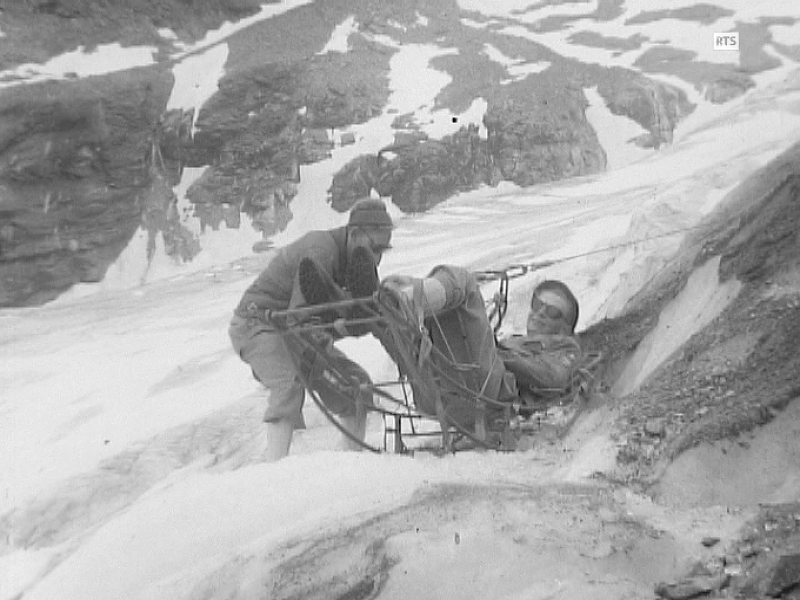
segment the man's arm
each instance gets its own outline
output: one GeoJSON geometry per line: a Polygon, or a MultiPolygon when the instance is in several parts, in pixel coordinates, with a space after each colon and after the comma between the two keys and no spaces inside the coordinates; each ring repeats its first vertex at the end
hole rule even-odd
{"type": "Polygon", "coordinates": [[[529,338],[524,335],[502,341],[500,347],[501,356],[507,369],[515,375],[519,383],[534,390],[566,390],[571,386],[573,374],[581,359],[582,353],[579,343],[573,338],[566,336],[537,336],[537,338],[529,338]]]}

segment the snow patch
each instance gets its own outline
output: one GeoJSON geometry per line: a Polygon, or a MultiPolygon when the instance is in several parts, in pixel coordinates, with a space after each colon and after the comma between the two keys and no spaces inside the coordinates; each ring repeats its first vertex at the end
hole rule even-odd
{"type": "Polygon", "coordinates": [[[486,29],[490,23],[489,21],[485,22],[478,22],[471,19],[465,17],[461,17],[460,21],[464,26],[469,27],[473,29],[480,29],[478,30],[486,29]]]}
{"type": "Polygon", "coordinates": [[[355,16],[351,15],[341,23],[336,26],[329,40],[324,47],[317,55],[323,55],[332,52],[345,53],[350,50],[348,40],[350,35],[357,32],[358,28],[355,16]]]}
{"type": "MultiPolygon", "coordinates": [[[[481,0],[459,0],[459,6],[464,10],[471,10],[487,16],[512,20],[520,24],[507,26],[497,29],[498,33],[530,40],[543,45],[562,56],[586,63],[630,68],[638,71],[635,61],[650,49],[668,47],[693,52],[697,60],[711,63],[739,65],[740,51],[717,51],[713,49],[713,35],[718,32],[735,31],[738,22],[756,21],[764,16],[764,7],[754,3],[747,4],[734,0],[715,4],[735,11],[734,15],[718,19],[712,23],[706,24],[694,20],[663,18],[640,24],[626,22],[629,18],[640,12],[664,10],[664,3],[659,0],[638,3],[634,12],[627,11],[618,17],[608,21],[595,20],[592,16],[598,5],[597,1],[543,5],[529,11],[530,2],[512,0],[488,3],[481,0]],[[637,50],[623,53],[615,49],[584,45],[570,41],[565,31],[579,29],[606,37],[629,38],[638,34],[645,40],[637,50]],[[575,18],[560,30],[542,31],[537,29],[537,22],[549,16],[571,16],[575,18]]],[[[797,16],[797,10],[790,0],[770,4],[768,12],[769,16],[797,16]]],[[[697,2],[688,0],[669,4],[670,9],[692,6],[697,2]]],[[[485,28],[487,24],[461,19],[465,25],[475,28],[485,28]]]]}
{"type": "Polygon", "coordinates": [[[172,40],[176,40],[179,38],[176,34],[172,29],[168,28],[158,28],[157,31],[160,36],[165,39],[172,40]]]}
{"type": "Polygon", "coordinates": [[[718,189],[711,189],[707,191],[705,201],[699,208],[699,213],[702,215],[706,215],[713,211],[727,194],[737,187],[738,182],[718,189]]]}
{"type": "Polygon", "coordinates": [[[194,44],[186,46],[184,50],[172,58],[179,58],[206,48],[213,45],[238,32],[260,21],[277,16],[299,7],[311,4],[314,0],[282,0],[281,2],[264,4],[257,14],[233,22],[227,21],[217,29],[208,31],[203,39],[194,44]]]}
{"type": "Polygon", "coordinates": [[[172,70],[175,80],[174,86],[167,104],[167,110],[178,109],[187,110],[194,109],[192,124],[192,136],[196,131],[195,124],[203,104],[218,91],[218,84],[224,73],[224,67],[228,57],[228,44],[219,44],[202,53],[190,56],[176,63],[172,70]]]}
{"type": "Polygon", "coordinates": [[[496,462],[477,456],[451,457],[445,461],[336,452],[319,452],[303,456],[291,456],[278,463],[255,465],[232,471],[218,473],[189,468],[175,474],[97,532],[25,597],[33,600],[59,598],[64,600],[90,598],[163,598],[165,589],[177,581],[185,589],[237,557],[245,561],[254,554],[264,554],[284,539],[318,533],[323,523],[335,529],[347,517],[392,509],[408,501],[416,490],[424,488],[429,480],[439,483],[461,479],[490,481],[496,462]],[[298,485],[298,472],[303,472],[304,485],[298,485]],[[96,573],[114,573],[115,577],[98,577],[96,573]]]}
{"type": "Polygon", "coordinates": [[[612,389],[613,394],[623,396],[637,390],[656,369],[696,333],[700,331],[712,321],[735,299],[741,287],[741,282],[733,279],[720,284],[718,272],[721,257],[716,256],[705,263],[691,274],[680,294],[661,311],[656,327],[641,342],[612,389]]]}
{"type": "Polygon", "coordinates": [[[585,0],[578,2],[567,2],[555,4],[530,2],[529,0],[496,0],[489,2],[482,0],[458,0],[458,5],[462,10],[478,12],[485,15],[510,18],[521,22],[532,23],[551,16],[572,16],[589,15],[596,11],[599,4],[599,0],[585,0]]]}
{"type": "Polygon", "coordinates": [[[487,55],[490,59],[501,64],[505,67],[511,78],[501,81],[501,85],[516,81],[522,80],[530,74],[539,73],[550,67],[552,63],[548,61],[531,62],[523,58],[511,58],[507,56],[494,46],[490,44],[484,44],[484,48],[483,53],[487,55]]]}
{"type": "Polygon", "coordinates": [[[781,412],[780,418],[738,438],[709,444],[705,443],[684,452],[671,463],[653,490],[657,501],[679,508],[688,509],[700,506],[750,507],[760,503],[777,504],[796,501],[800,494],[800,401],[796,400],[781,412]]]}
{"type": "Polygon", "coordinates": [[[595,87],[583,89],[589,103],[586,111],[586,117],[598,136],[599,142],[606,154],[608,172],[617,169],[653,154],[653,150],[639,147],[632,141],[638,137],[649,132],[642,126],[628,117],[615,115],[610,111],[595,87]]]}
{"type": "Polygon", "coordinates": [[[783,45],[796,46],[800,43],[800,22],[796,22],[796,23],[789,25],[778,24],[769,26],[769,30],[772,36],[773,41],[783,45]]]}
{"type": "Polygon", "coordinates": [[[118,43],[98,45],[92,52],[86,52],[85,47],[81,45],[75,50],[57,56],[42,64],[27,63],[10,70],[0,72],[0,89],[23,84],[28,84],[51,80],[65,80],[71,78],[84,77],[120,71],[155,64],[154,56],[159,50],[152,46],[139,46],[123,47],[118,43]]]}
{"type": "Polygon", "coordinates": [[[26,550],[13,552],[0,556],[0,598],[9,599],[22,598],[27,587],[40,578],[47,570],[48,565],[57,553],[53,548],[39,550],[26,550]]]}
{"type": "MultiPolygon", "coordinates": [[[[784,16],[797,17],[797,5],[795,0],[772,0],[768,6],[737,0],[714,0],[713,5],[734,11],[733,19],[754,21],[765,16],[784,16]]],[[[665,10],[665,3],[661,0],[637,0],[636,7],[637,12],[651,12],[665,10]]],[[[676,9],[686,7],[691,7],[698,4],[697,0],[673,0],[668,5],[668,9],[676,9]]],[[[628,14],[628,18],[634,15],[628,14]]]]}
{"type": "Polygon", "coordinates": [[[435,121],[432,115],[431,105],[440,91],[453,80],[449,74],[430,68],[430,62],[434,57],[457,54],[458,48],[444,48],[431,44],[401,45],[401,50],[390,58],[390,86],[392,91],[388,103],[387,110],[395,109],[400,115],[414,113],[416,123],[429,124],[435,121]]]}

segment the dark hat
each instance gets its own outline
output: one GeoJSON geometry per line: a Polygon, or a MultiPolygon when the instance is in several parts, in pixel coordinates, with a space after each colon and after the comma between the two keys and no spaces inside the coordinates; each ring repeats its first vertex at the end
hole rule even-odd
{"type": "Polygon", "coordinates": [[[356,202],[351,211],[348,223],[348,227],[355,227],[393,228],[393,224],[385,205],[382,201],[370,198],[366,198],[356,202]]]}

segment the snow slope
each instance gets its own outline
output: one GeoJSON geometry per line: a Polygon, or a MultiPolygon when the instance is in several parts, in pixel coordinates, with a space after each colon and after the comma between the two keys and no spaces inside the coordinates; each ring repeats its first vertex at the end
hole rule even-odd
{"type": "MultiPolygon", "coordinates": [[[[376,565],[375,586],[383,565],[403,565],[406,584],[397,572],[381,584],[384,597],[534,598],[639,597],[652,591],[652,582],[674,570],[681,544],[702,534],[701,522],[729,535],[729,514],[714,512],[671,514],[599,488],[587,478],[586,455],[569,448],[541,448],[511,456],[467,454],[443,458],[382,456],[337,452],[338,436],[319,413],[308,407],[309,429],[297,436],[291,456],[278,464],[263,464],[262,394],[245,367],[230,350],[225,331],[230,311],[257,272],[259,258],[231,264],[208,259],[201,269],[175,267],[147,285],[129,289],[91,289],[42,308],[0,311],[0,532],[0,598],[46,599],[327,597],[354,571],[376,565]],[[684,535],[661,541],[630,521],[630,515],[655,512],[684,535]],[[286,563],[320,585],[293,579],[286,563]],[[447,587],[432,575],[451,572],[447,587]],[[303,564],[304,551],[317,558],[313,565],[303,564]],[[493,543],[495,563],[486,556],[493,543]],[[388,521],[370,520],[388,513],[388,521]]],[[[606,174],[521,190],[509,185],[462,194],[426,214],[399,219],[393,250],[381,264],[382,273],[422,274],[440,261],[481,269],[589,253],[513,281],[507,330],[521,330],[530,290],[541,277],[561,278],[573,288],[583,305],[581,327],[620,311],[629,297],[660,269],[681,240],[681,234],[724,199],[724,193],[790,145],[800,134],[800,74],[787,59],[779,72],[770,72],[748,95],[684,123],[674,144],[606,174]],[[615,250],[591,252],[632,242],[615,250]]],[[[320,196],[311,189],[299,194],[292,211],[310,218],[296,221],[277,242],[286,243],[309,227],[339,225],[346,217],[320,207],[320,196]]],[[[392,376],[392,366],[375,343],[342,344],[379,380],[392,376]]],[[[330,163],[307,167],[318,187],[351,153],[380,142],[379,134],[357,129],[366,146],[336,149],[330,163]]],[[[514,3],[469,3],[476,10],[510,11],[514,3]]],[[[586,2],[541,8],[551,13],[584,10],[586,2]]],[[[380,443],[380,421],[370,421],[369,441],[380,443]]]]}

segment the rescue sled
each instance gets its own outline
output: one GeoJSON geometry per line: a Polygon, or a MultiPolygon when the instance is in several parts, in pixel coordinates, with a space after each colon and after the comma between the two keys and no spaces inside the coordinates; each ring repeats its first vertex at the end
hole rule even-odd
{"type": "MultiPolygon", "coordinates": [[[[282,335],[308,394],[321,411],[344,435],[373,452],[411,453],[417,450],[448,452],[475,448],[514,451],[523,437],[535,437],[544,427],[560,436],[567,432],[584,408],[596,385],[595,371],[601,359],[600,353],[589,354],[573,373],[571,384],[565,389],[538,389],[514,402],[500,402],[483,397],[452,376],[453,372],[469,372],[470,364],[456,364],[432,344],[427,329],[404,313],[396,295],[391,289],[381,288],[370,297],[340,300],[312,306],[266,313],[266,318],[282,335]],[[353,334],[373,333],[390,352],[397,363],[398,377],[393,381],[371,382],[328,354],[328,348],[336,339],[353,334]],[[356,411],[373,411],[382,415],[384,428],[382,447],[378,448],[357,439],[344,428],[335,413],[335,406],[356,405],[356,411]],[[451,414],[454,405],[468,407],[475,416],[472,426],[451,414]],[[371,396],[377,400],[371,404],[364,403],[362,398],[371,396]]],[[[487,304],[487,315],[496,335],[506,313],[509,280],[516,273],[508,271],[486,271],[477,275],[480,282],[499,280],[499,290],[487,304]]]]}

